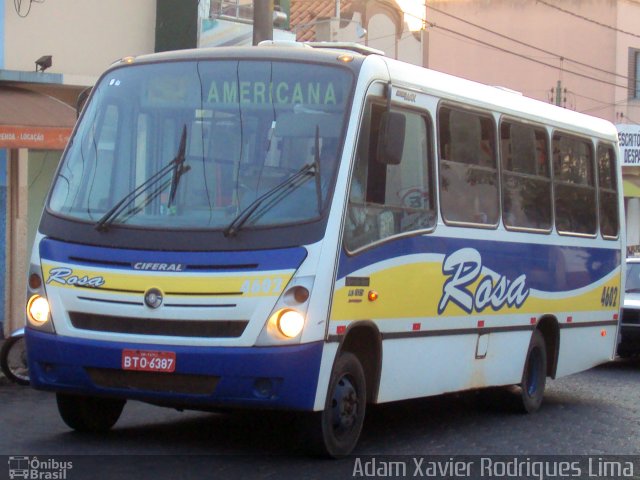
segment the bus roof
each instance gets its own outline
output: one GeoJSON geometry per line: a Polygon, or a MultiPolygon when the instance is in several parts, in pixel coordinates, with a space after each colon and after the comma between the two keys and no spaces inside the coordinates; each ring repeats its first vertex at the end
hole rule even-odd
{"type": "Polygon", "coordinates": [[[607,138],[612,141],[617,141],[617,129],[612,123],[604,119],[584,114],[531,98],[503,87],[492,86],[433,70],[409,64],[388,58],[383,58],[390,72],[394,86],[418,89],[425,93],[479,108],[487,108],[504,114],[526,119],[530,121],[553,125],[559,128],[607,138]]]}
{"type": "Polygon", "coordinates": [[[162,52],[142,55],[135,57],[135,63],[144,62],[178,61],[185,60],[240,58],[280,58],[284,60],[319,60],[336,61],[336,48],[340,50],[349,51],[354,58],[363,59],[366,55],[379,52],[349,49],[326,45],[320,48],[298,42],[275,42],[256,46],[247,46],[211,47],[162,52]]]}

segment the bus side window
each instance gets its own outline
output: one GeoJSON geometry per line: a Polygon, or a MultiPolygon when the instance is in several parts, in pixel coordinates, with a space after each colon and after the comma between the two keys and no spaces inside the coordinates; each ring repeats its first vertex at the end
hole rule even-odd
{"type": "Polygon", "coordinates": [[[588,234],[592,235],[596,233],[597,224],[596,191],[594,178],[593,149],[591,142],[587,140],[559,133],[556,133],[553,138],[553,155],[556,228],[559,232],[566,233],[588,234]]]}
{"type": "Polygon", "coordinates": [[[502,184],[503,220],[506,227],[537,229],[548,231],[551,227],[551,180],[549,175],[548,142],[544,129],[503,120],[500,128],[501,136],[502,184]]]}
{"type": "Polygon", "coordinates": [[[495,149],[495,129],[493,120],[489,115],[446,107],[441,107],[438,116],[438,128],[440,143],[440,180],[441,208],[445,221],[453,223],[466,223],[493,226],[497,225],[499,214],[498,184],[495,149]]]}
{"type": "Polygon", "coordinates": [[[613,146],[605,144],[598,144],[598,174],[600,217],[600,229],[603,237],[612,239],[617,238],[619,231],[618,205],[617,201],[616,162],[615,152],[613,146]]]}
{"type": "Polygon", "coordinates": [[[386,109],[385,105],[369,104],[366,110],[358,143],[356,161],[352,175],[346,223],[345,242],[347,249],[354,250],[394,235],[434,227],[436,219],[433,192],[433,183],[429,118],[423,113],[392,108],[393,115],[403,115],[405,123],[402,155],[398,164],[388,162],[384,159],[377,158],[381,119],[386,109]]]}

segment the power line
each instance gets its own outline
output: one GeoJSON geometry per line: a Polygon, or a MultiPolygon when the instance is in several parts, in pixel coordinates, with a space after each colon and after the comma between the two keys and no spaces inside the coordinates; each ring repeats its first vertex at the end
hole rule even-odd
{"type": "Polygon", "coordinates": [[[633,105],[628,102],[628,99],[626,99],[611,103],[612,102],[604,102],[601,100],[596,99],[587,96],[581,95],[571,91],[574,96],[583,98],[600,103],[602,103],[602,105],[595,107],[593,107],[583,110],[582,113],[586,113],[598,111],[606,108],[613,107],[619,107],[624,106],[628,107],[633,105]]]}
{"type": "Polygon", "coordinates": [[[509,36],[500,33],[469,21],[434,7],[426,5],[429,9],[445,15],[484,31],[485,31],[497,36],[527,47],[558,58],[559,59],[568,61],[582,66],[627,80],[626,76],[613,72],[573,59],[567,57],[545,49],[531,45],[525,42],[509,36]]]}
{"type": "MultiPolygon", "coordinates": [[[[426,24],[435,29],[450,33],[475,43],[483,45],[496,50],[511,54],[530,61],[547,67],[590,80],[623,89],[628,89],[628,85],[622,85],[604,80],[572,70],[568,70],[545,62],[524,54],[517,53],[482,40],[436,24],[431,22],[425,22],[426,24]]],[[[424,6],[467,24],[495,35],[525,46],[562,60],[566,60],[577,65],[592,69],[600,72],[618,77],[624,80],[628,80],[628,77],[575,60],[544,49],[527,44],[519,40],[473,23],[456,16],[427,5],[424,6]]],[[[606,106],[585,110],[585,112],[610,107],[618,104],[607,104],[606,106]]],[[[603,103],[599,100],[576,94],[575,92],[571,92],[573,95],[598,102],[603,103]]],[[[371,39],[370,37],[369,41],[377,40],[392,36],[393,34],[371,39]]],[[[618,103],[621,104],[629,103],[624,100],[618,103]]],[[[542,0],[536,0],[541,2],[547,4],[542,0]]]]}
{"type": "MultiPolygon", "coordinates": [[[[473,42],[484,44],[485,46],[509,53],[554,69],[559,69],[559,67],[552,65],[524,55],[509,51],[488,43],[452,30],[432,24],[428,22],[431,27],[438,28],[465,38],[473,42]]],[[[565,70],[562,71],[589,79],[595,81],[604,83],[622,88],[628,88],[609,82],[605,81],[576,72],[565,70]]],[[[615,104],[610,103],[605,106],[592,108],[582,111],[582,113],[599,110],[606,107],[621,104],[628,104],[627,100],[624,100],[615,104]]],[[[397,35],[394,33],[374,38],[368,38],[368,42],[385,39],[397,35]]],[[[603,103],[601,100],[595,99],[577,94],[572,91],[570,91],[573,95],[598,102],[603,103]]],[[[407,38],[413,34],[410,33],[405,36],[401,36],[401,40],[407,38]]]]}
{"type": "Polygon", "coordinates": [[[606,28],[610,29],[614,31],[629,35],[640,39],[640,35],[631,32],[625,31],[598,21],[576,13],[551,4],[544,0],[536,0],[538,4],[539,2],[548,7],[555,9],[564,13],[597,25],[606,28]]]}
{"type": "MultiPolygon", "coordinates": [[[[582,73],[564,69],[520,53],[515,52],[497,46],[488,42],[483,41],[476,38],[436,24],[435,23],[427,22],[430,27],[445,31],[468,40],[472,42],[481,44],[490,48],[517,56],[526,60],[557,70],[578,76],[587,79],[627,90],[628,87],[594,77],[582,73]]],[[[396,33],[374,38],[368,38],[368,42],[379,40],[395,36],[396,33]]],[[[409,35],[406,37],[401,37],[406,39],[409,35]]]]}
{"type": "Polygon", "coordinates": [[[470,36],[445,27],[440,26],[434,23],[427,22],[429,26],[449,32],[478,43],[492,48],[530,61],[547,67],[580,77],[612,86],[620,88],[627,89],[628,85],[620,85],[616,83],[596,78],[592,76],[558,67],[536,59],[526,55],[509,50],[470,36]]]}

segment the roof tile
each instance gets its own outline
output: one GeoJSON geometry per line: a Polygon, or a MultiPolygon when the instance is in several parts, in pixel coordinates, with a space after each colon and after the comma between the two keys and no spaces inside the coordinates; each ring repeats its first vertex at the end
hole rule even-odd
{"type": "MultiPolygon", "coordinates": [[[[292,30],[296,32],[296,40],[301,42],[306,41],[316,41],[316,28],[315,21],[326,18],[331,18],[335,16],[335,0],[292,0],[290,10],[290,26],[292,30]]],[[[353,11],[353,0],[340,0],[341,17],[350,18],[353,11]]]]}

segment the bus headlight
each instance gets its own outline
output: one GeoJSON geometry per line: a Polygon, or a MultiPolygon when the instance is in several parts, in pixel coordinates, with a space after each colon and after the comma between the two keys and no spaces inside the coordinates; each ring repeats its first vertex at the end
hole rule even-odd
{"type": "Polygon", "coordinates": [[[34,324],[38,326],[44,324],[49,318],[50,308],[47,299],[39,295],[33,295],[29,300],[27,306],[27,314],[30,321],[34,324]]]}
{"type": "Polygon", "coordinates": [[[280,333],[288,338],[295,338],[300,334],[304,326],[305,319],[301,313],[295,310],[289,309],[285,309],[276,313],[276,318],[275,322],[280,333]]]}
{"type": "Polygon", "coordinates": [[[306,334],[305,330],[311,324],[309,318],[309,304],[315,276],[301,276],[292,278],[290,282],[285,288],[266,318],[264,326],[256,340],[255,346],[298,345],[306,334]]]}

